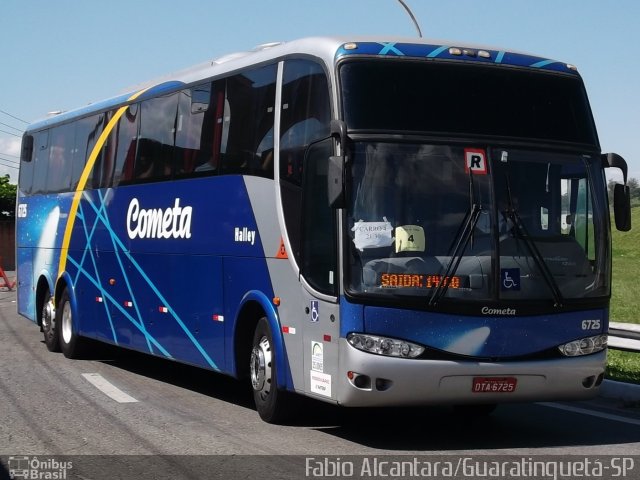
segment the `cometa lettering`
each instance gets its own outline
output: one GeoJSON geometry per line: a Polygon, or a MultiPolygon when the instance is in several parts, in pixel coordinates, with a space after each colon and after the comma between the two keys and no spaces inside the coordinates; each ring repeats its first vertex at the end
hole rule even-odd
{"type": "Polygon", "coordinates": [[[484,306],[481,311],[483,315],[516,315],[516,310],[511,308],[491,308],[484,306]]]}
{"type": "Polygon", "coordinates": [[[175,199],[174,206],[164,209],[159,208],[155,209],[141,209],[138,198],[133,198],[129,205],[127,213],[127,230],[129,238],[152,239],[152,238],[165,239],[191,238],[191,230],[192,206],[181,207],[179,198],[175,199]]]}

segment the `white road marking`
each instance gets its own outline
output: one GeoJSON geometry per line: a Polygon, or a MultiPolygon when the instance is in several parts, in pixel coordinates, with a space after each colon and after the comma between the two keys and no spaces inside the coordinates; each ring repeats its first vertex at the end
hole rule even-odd
{"type": "Polygon", "coordinates": [[[591,416],[605,419],[640,426],[640,420],[612,414],[581,408],[557,404],[555,403],[539,402],[538,405],[554,408],[567,411],[591,416]]]}
{"type": "Polygon", "coordinates": [[[97,373],[84,373],[82,376],[107,396],[120,403],[133,403],[138,402],[138,400],[130,396],[112,384],[99,374],[97,373]]]}

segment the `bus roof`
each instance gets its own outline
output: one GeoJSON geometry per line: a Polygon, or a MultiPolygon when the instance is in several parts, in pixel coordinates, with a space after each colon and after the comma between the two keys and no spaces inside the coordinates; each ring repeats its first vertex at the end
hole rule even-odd
{"type": "Polygon", "coordinates": [[[136,93],[146,89],[143,93],[136,97],[135,102],[180,89],[207,79],[223,75],[254,65],[289,56],[302,54],[321,58],[328,66],[344,58],[359,56],[419,58],[427,58],[436,61],[452,61],[513,66],[566,73],[578,75],[577,70],[574,66],[557,61],[524,53],[504,50],[499,48],[474,45],[464,45],[449,41],[401,37],[361,36],[341,37],[311,37],[291,41],[263,44],[249,51],[232,53],[217,58],[133,87],[123,94],[35,122],[28,127],[27,133],[70,121],[91,114],[109,110],[127,103],[136,93]]]}

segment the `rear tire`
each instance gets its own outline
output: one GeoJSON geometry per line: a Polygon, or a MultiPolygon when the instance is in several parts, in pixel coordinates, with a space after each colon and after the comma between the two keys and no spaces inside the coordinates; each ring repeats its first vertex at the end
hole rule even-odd
{"type": "Polygon", "coordinates": [[[56,324],[59,328],[59,340],[60,348],[65,357],[72,359],[82,357],[83,343],[83,339],[77,333],[77,328],[74,324],[70,298],[66,287],[61,295],[56,314],[56,324]]]}
{"type": "Polygon", "coordinates": [[[273,337],[267,320],[264,316],[259,321],[254,332],[253,343],[250,359],[250,377],[256,409],[263,420],[269,423],[279,423],[286,419],[290,402],[290,393],[280,389],[277,383],[275,350],[273,344],[273,337]]]}
{"type": "Polygon", "coordinates": [[[59,332],[53,300],[48,289],[47,289],[43,300],[41,312],[41,327],[44,337],[44,342],[48,350],[52,352],[60,352],[59,332]]]}

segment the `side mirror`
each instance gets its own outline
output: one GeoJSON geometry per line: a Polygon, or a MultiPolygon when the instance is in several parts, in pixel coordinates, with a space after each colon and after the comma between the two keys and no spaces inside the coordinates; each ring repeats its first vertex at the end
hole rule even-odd
{"type": "Polygon", "coordinates": [[[329,204],[332,208],[339,209],[345,207],[345,197],[344,193],[345,187],[345,181],[344,183],[346,162],[344,151],[345,151],[345,144],[347,137],[347,130],[345,122],[338,120],[332,120],[330,124],[330,133],[331,137],[336,138],[340,146],[341,156],[333,156],[329,157],[329,163],[327,179],[328,183],[328,198],[329,204]]]}
{"type": "Polygon", "coordinates": [[[628,168],[626,162],[623,157],[615,153],[608,153],[601,156],[605,168],[616,168],[620,169],[623,175],[623,182],[626,186],[627,180],[628,168]]]}
{"type": "Polygon", "coordinates": [[[627,181],[628,169],[625,159],[619,155],[614,153],[601,154],[602,163],[605,168],[617,168],[621,170],[623,177],[623,184],[615,184],[614,189],[614,213],[616,228],[620,231],[630,231],[631,225],[630,188],[626,185],[627,181]]]}
{"type": "Polygon", "coordinates": [[[628,186],[620,184],[616,184],[614,187],[614,212],[616,228],[620,231],[626,232],[631,230],[631,219],[630,196],[630,190],[628,186]]]}

